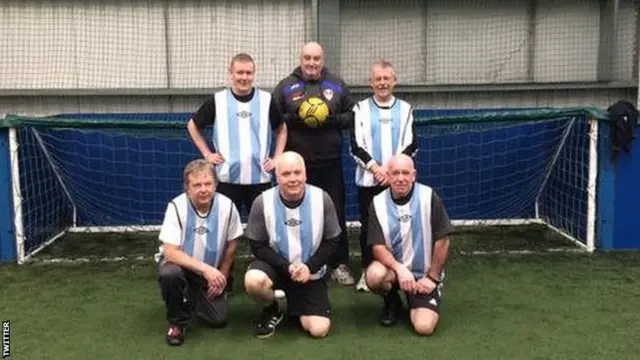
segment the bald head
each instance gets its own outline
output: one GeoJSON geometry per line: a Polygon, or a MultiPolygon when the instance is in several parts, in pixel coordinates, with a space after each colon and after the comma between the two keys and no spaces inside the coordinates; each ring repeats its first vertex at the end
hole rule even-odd
{"type": "Polygon", "coordinates": [[[415,170],[414,160],[409,156],[401,153],[394,156],[390,159],[388,163],[388,168],[390,172],[393,169],[397,169],[413,171],[415,170]]]}
{"type": "Polygon", "coordinates": [[[280,186],[280,194],[286,199],[290,201],[296,201],[302,198],[304,194],[304,188],[306,181],[306,172],[304,159],[296,152],[287,151],[277,157],[275,165],[277,182],[280,186]]]}
{"type": "Polygon", "coordinates": [[[324,66],[324,52],[322,46],[316,42],[309,42],[303,46],[300,52],[300,68],[301,68],[303,77],[308,80],[315,80],[319,79],[322,70],[324,66]]]}
{"type": "Polygon", "coordinates": [[[278,169],[290,166],[300,166],[305,167],[305,162],[301,155],[295,152],[291,151],[287,151],[278,156],[275,160],[275,168],[278,173],[278,169]]]}
{"type": "Polygon", "coordinates": [[[401,198],[408,195],[411,190],[416,179],[416,173],[413,159],[405,154],[398,154],[390,159],[388,163],[388,170],[387,177],[393,198],[401,198]]]}
{"type": "Polygon", "coordinates": [[[323,55],[323,49],[321,45],[317,42],[308,42],[302,46],[300,54],[302,56],[305,54],[318,54],[323,55]]]}

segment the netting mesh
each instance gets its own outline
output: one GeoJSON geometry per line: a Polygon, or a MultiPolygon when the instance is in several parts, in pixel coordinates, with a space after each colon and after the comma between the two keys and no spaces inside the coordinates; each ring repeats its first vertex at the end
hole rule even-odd
{"type": "Polygon", "coordinates": [[[272,87],[296,66],[299,48],[306,40],[320,40],[327,48],[327,62],[352,85],[367,84],[368,64],[375,58],[386,58],[395,64],[402,84],[425,85],[530,82],[580,82],[597,80],[598,66],[603,57],[610,56],[612,80],[626,80],[634,77],[634,51],[637,0],[620,0],[612,48],[605,54],[598,54],[602,33],[601,15],[606,17],[596,0],[551,1],[506,0],[362,0],[320,1],[317,9],[312,8],[313,2],[292,0],[178,1],[155,0],[103,1],[78,1],[6,0],[0,7],[0,89],[97,89],[112,88],[193,89],[217,87],[227,85],[227,66],[232,54],[246,51],[255,57],[258,68],[257,82],[259,86],[272,87]]]}
{"type": "Polygon", "coordinates": [[[146,88],[207,88],[227,85],[229,59],[237,52],[248,52],[254,56],[259,70],[258,85],[272,86],[276,81],[295,66],[300,45],[309,37],[309,8],[304,1],[289,0],[272,2],[252,1],[147,1],[134,0],[113,2],[95,1],[3,1],[0,13],[0,88],[55,89],[146,88]]]}

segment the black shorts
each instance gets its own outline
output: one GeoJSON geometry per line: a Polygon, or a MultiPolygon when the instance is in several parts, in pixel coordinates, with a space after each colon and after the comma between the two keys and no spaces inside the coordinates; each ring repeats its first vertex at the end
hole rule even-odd
{"type": "Polygon", "coordinates": [[[409,309],[427,308],[439,314],[440,310],[442,295],[442,284],[440,284],[429,294],[409,294],[405,292],[406,297],[409,309]]]}
{"type": "Polygon", "coordinates": [[[238,210],[241,217],[247,217],[255,199],[263,192],[271,188],[273,184],[267,183],[248,185],[219,182],[216,191],[228,197],[234,204],[238,210]]]}
{"type": "Polygon", "coordinates": [[[259,270],[265,273],[273,283],[273,290],[279,289],[285,292],[287,303],[287,311],[289,316],[321,316],[331,318],[331,308],[328,285],[324,279],[312,280],[303,284],[293,282],[288,275],[276,270],[270,265],[260,260],[255,260],[249,265],[248,270],[259,270]]]}

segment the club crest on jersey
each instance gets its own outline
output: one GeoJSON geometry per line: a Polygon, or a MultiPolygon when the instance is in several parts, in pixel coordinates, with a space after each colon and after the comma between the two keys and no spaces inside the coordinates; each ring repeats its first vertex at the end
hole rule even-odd
{"type": "Polygon", "coordinates": [[[289,226],[290,227],[295,227],[300,225],[301,223],[302,222],[298,219],[292,218],[285,220],[285,225],[289,226]]]}
{"type": "Polygon", "coordinates": [[[412,218],[410,214],[404,214],[398,218],[398,221],[402,223],[411,221],[411,217],[412,218]]]}
{"type": "Polygon", "coordinates": [[[326,101],[331,101],[334,95],[334,91],[332,89],[328,89],[328,88],[323,90],[323,96],[328,100],[326,101]]]}
{"type": "Polygon", "coordinates": [[[291,95],[291,97],[292,101],[296,101],[301,99],[304,98],[305,94],[304,92],[296,92],[291,95]]]}
{"type": "Polygon", "coordinates": [[[198,234],[198,235],[202,235],[207,233],[208,231],[209,230],[205,227],[203,226],[199,226],[194,228],[194,232],[198,234]]]}
{"type": "Polygon", "coordinates": [[[390,117],[380,117],[379,119],[380,123],[384,124],[388,124],[388,123],[392,122],[393,119],[390,117]]]}
{"type": "Polygon", "coordinates": [[[246,119],[251,117],[251,112],[244,110],[236,113],[237,117],[241,119],[246,119]]]}

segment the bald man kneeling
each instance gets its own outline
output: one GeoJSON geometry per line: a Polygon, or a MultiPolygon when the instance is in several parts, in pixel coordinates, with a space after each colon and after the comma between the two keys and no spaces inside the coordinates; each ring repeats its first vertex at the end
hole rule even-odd
{"type": "Polygon", "coordinates": [[[449,237],[453,229],[443,202],[431,187],[416,182],[416,172],[412,158],[402,153],[391,158],[388,164],[387,177],[389,188],[374,197],[369,209],[368,240],[373,249],[373,261],[366,271],[365,279],[369,288],[384,298],[383,311],[380,318],[382,325],[391,326],[396,323],[403,304],[399,294],[399,289],[405,293],[414,330],[421,335],[433,334],[439,321],[444,267],[448,257],[449,237]]]}
{"type": "Polygon", "coordinates": [[[253,203],[246,228],[245,237],[249,239],[252,251],[256,259],[249,266],[245,276],[245,287],[248,294],[262,305],[262,315],[255,329],[255,335],[260,338],[266,338],[274,335],[277,325],[284,319],[285,313],[274,294],[274,289],[283,289],[286,295],[288,315],[298,319],[301,327],[313,337],[322,338],[328,334],[330,327],[331,306],[328,291],[328,286],[324,278],[327,268],[327,264],[337,245],[341,232],[333,202],[326,192],[319,188],[306,183],[306,173],[304,159],[296,152],[285,152],[276,159],[275,171],[278,185],[262,193],[253,203]]]}

